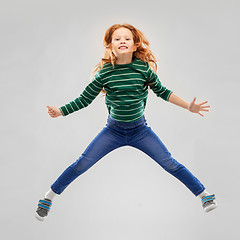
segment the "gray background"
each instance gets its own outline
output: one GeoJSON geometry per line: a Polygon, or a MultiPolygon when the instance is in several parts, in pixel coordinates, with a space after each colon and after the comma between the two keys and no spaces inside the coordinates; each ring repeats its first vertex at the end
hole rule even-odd
{"type": "Polygon", "coordinates": [[[150,240],[195,239],[239,239],[239,179],[239,159],[238,155],[239,139],[239,56],[240,52],[239,11],[239,1],[208,0],[128,1],[46,1],[46,0],[0,1],[0,24],[1,132],[1,172],[0,176],[1,192],[1,239],[46,239],[119,240],[146,239],[150,240]],[[195,95],[198,102],[208,100],[212,110],[203,118],[162,100],[150,91],[145,114],[148,123],[165,144],[174,157],[189,168],[204,184],[209,192],[216,194],[219,206],[215,211],[205,214],[202,209],[200,201],[182,184],[167,173],[150,158],[138,150],[128,147],[118,149],[108,154],[89,170],[72,183],[61,196],[57,196],[48,219],[44,222],[39,222],[33,217],[38,201],[67,166],[77,159],[96,135],[106,125],[107,111],[103,97],[99,95],[90,106],[65,118],[52,119],[48,116],[46,105],[61,106],[78,97],[90,80],[93,69],[103,55],[102,41],[106,29],[114,24],[128,22],[140,29],[150,42],[151,49],[159,60],[158,74],[163,84],[187,101],[191,101],[195,95]]]}

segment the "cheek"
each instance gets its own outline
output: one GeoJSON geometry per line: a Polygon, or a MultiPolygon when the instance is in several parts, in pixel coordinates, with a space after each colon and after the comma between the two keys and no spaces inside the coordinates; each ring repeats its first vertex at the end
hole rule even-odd
{"type": "Polygon", "coordinates": [[[133,42],[130,44],[132,49],[133,47],[134,49],[134,42],[133,42]]]}
{"type": "Polygon", "coordinates": [[[134,49],[134,45],[132,45],[129,47],[132,51],[134,49]]]}
{"type": "Polygon", "coordinates": [[[117,49],[117,48],[116,44],[112,43],[112,47],[113,49],[117,49]]]}

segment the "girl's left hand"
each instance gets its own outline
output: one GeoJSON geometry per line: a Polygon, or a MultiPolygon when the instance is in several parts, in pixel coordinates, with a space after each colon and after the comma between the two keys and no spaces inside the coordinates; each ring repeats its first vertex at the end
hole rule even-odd
{"type": "Polygon", "coordinates": [[[199,112],[202,111],[207,111],[207,112],[210,110],[206,109],[210,107],[208,104],[207,106],[205,105],[208,101],[203,102],[199,104],[197,104],[195,103],[196,99],[196,97],[195,97],[192,102],[188,105],[188,109],[190,112],[197,113],[202,116],[205,116],[199,112]]]}

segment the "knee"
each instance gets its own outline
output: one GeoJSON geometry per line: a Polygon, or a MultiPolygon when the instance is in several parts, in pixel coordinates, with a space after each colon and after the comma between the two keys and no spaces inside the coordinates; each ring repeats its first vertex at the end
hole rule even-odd
{"type": "Polygon", "coordinates": [[[181,164],[177,162],[174,158],[170,156],[171,157],[169,157],[165,159],[163,159],[162,164],[161,164],[164,169],[169,172],[175,172],[179,170],[182,166],[181,164]]]}
{"type": "Polygon", "coordinates": [[[87,157],[83,154],[72,164],[72,168],[77,172],[80,173],[84,172],[91,167],[94,163],[93,164],[93,159],[87,157]]]}

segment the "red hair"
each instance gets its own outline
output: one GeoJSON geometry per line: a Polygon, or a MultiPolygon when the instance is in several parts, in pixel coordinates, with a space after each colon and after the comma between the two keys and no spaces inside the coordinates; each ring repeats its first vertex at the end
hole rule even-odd
{"type": "MultiPolygon", "coordinates": [[[[105,47],[105,51],[104,56],[101,60],[95,67],[94,71],[93,72],[93,76],[101,69],[102,69],[104,64],[106,63],[110,63],[114,66],[115,63],[116,65],[116,57],[111,50],[110,46],[111,46],[113,32],[118,29],[123,27],[129,29],[131,32],[133,36],[133,40],[135,45],[137,46],[137,50],[133,53],[133,57],[136,57],[143,61],[148,62],[150,67],[157,73],[157,61],[154,55],[151,51],[149,42],[141,31],[129,24],[125,23],[123,24],[115,24],[108,28],[105,33],[103,41],[103,46],[105,47]]],[[[106,90],[102,90],[103,93],[106,93],[106,90]]]]}

